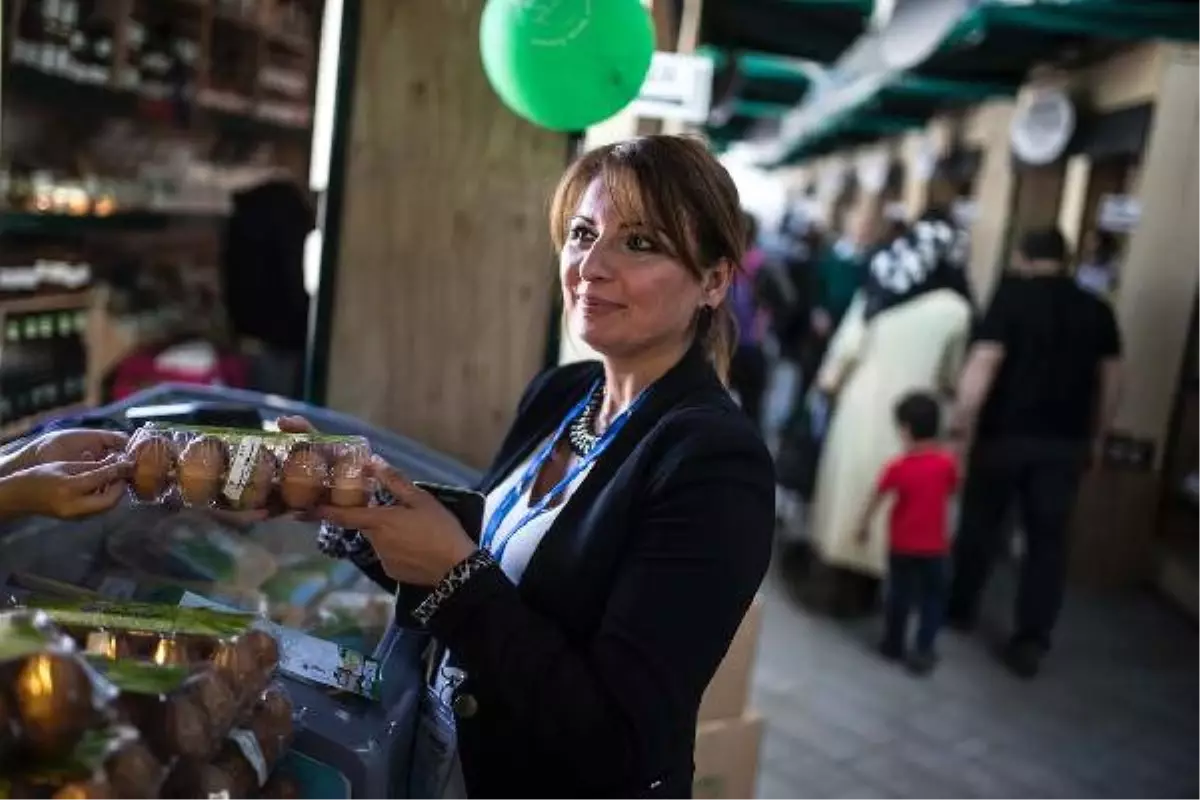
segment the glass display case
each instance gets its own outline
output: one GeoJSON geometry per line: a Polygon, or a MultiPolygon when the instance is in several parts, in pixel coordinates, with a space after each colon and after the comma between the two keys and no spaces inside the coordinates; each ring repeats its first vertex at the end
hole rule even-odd
{"type": "MultiPolygon", "coordinates": [[[[206,604],[254,612],[283,627],[281,674],[297,710],[297,757],[334,767],[355,797],[406,796],[407,763],[420,676],[419,659],[424,637],[390,630],[393,598],[349,563],[328,558],[317,547],[318,525],[284,517],[248,524],[208,510],[174,509],[123,502],[109,512],[74,522],[32,518],[0,525],[0,597],[9,602],[33,595],[96,597],[170,604],[206,604]],[[376,660],[381,677],[374,698],[315,681],[285,657],[292,639],[376,660]]],[[[367,437],[376,452],[414,479],[453,485],[473,485],[475,472],[410,440],[373,429],[352,418],[302,404],[238,390],[169,385],[141,393],[125,401],[58,424],[125,428],[147,419],[270,425],[281,414],[305,415],[323,432],[367,437]]],[[[329,785],[311,788],[312,796],[329,796],[329,785]]]]}

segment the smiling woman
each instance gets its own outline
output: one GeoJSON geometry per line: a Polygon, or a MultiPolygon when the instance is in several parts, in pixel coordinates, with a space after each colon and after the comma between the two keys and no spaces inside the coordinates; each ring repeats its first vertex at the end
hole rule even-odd
{"type": "Polygon", "coordinates": [[[571,167],[559,184],[551,209],[551,235],[560,255],[560,269],[566,309],[573,334],[612,360],[632,351],[644,358],[652,348],[678,352],[685,341],[697,336],[717,372],[725,381],[736,337],[733,318],[724,299],[743,254],[745,239],[737,190],[727,171],[719,165],[700,141],[684,137],[651,136],[605,146],[587,153],[571,167]]]}
{"type": "MultiPolygon", "coordinates": [[[[588,152],[566,172],[555,195],[551,221],[571,330],[602,355],[600,361],[566,365],[535,378],[526,391],[504,443],[478,489],[487,496],[482,531],[468,531],[436,500],[382,464],[376,473],[397,503],[367,509],[321,509],[323,518],[349,530],[347,553],[365,572],[398,597],[396,624],[428,631],[437,639],[424,673],[431,676],[417,734],[410,796],[684,797],[691,794],[695,730],[700,700],[768,566],[774,521],[774,478],[770,456],[748,417],[737,406],[720,380],[735,337],[725,298],[745,245],[737,193],[728,174],[697,140],[657,135],[588,152]]],[[[303,420],[281,420],[283,429],[303,427],[303,420]]]]}

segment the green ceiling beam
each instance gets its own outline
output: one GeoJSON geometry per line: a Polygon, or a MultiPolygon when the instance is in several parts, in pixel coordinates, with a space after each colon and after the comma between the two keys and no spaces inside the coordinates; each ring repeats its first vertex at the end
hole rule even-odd
{"type": "Polygon", "coordinates": [[[821,6],[841,7],[859,10],[864,16],[868,16],[873,13],[875,4],[874,0],[788,0],[791,4],[798,5],[821,6]]]}
{"type": "Polygon", "coordinates": [[[793,107],[789,104],[774,103],[741,99],[736,99],[733,104],[732,115],[757,119],[782,117],[793,107]]]}
{"type": "Polygon", "coordinates": [[[1024,4],[1014,4],[998,0],[986,0],[982,4],[968,12],[944,40],[941,49],[946,50],[973,44],[985,38],[990,27],[999,26],[1032,30],[1046,33],[1130,40],[1157,38],[1193,42],[1198,39],[1197,4],[1167,0],[1045,0],[1024,4]]]}
{"type": "MultiPolygon", "coordinates": [[[[815,72],[821,68],[817,65],[798,59],[751,51],[737,52],[738,69],[743,75],[755,79],[790,81],[799,84],[811,83],[815,72]]],[[[715,69],[722,69],[728,66],[731,56],[726,51],[710,46],[703,46],[697,49],[697,54],[712,60],[715,69]]]]}
{"type": "Polygon", "coordinates": [[[957,102],[981,101],[1000,96],[1016,96],[1020,88],[1020,84],[976,82],[927,77],[909,73],[903,73],[886,85],[882,91],[891,94],[928,98],[935,101],[941,99],[957,102]]]}

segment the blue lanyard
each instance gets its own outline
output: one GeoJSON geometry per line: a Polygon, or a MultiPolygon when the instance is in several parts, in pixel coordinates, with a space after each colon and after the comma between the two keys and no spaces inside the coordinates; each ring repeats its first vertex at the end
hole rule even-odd
{"type": "Polygon", "coordinates": [[[571,485],[573,481],[599,457],[619,432],[645,395],[644,390],[626,410],[616,417],[590,452],[584,457],[522,517],[501,541],[495,542],[498,531],[505,518],[510,514],[518,501],[530,488],[569,425],[583,412],[594,392],[599,391],[599,380],[579,403],[570,410],[553,435],[534,458],[520,480],[508,491],[489,519],[481,540],[482,546],[491,552],[497,562],[501,562],[508,544],[525,525],[542,513],[571,485]]]}

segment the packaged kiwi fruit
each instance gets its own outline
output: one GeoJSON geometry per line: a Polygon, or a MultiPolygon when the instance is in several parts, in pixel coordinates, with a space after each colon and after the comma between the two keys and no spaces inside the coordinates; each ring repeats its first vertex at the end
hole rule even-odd
{"type": "MultiPolygon", "coordinates": [[[[235,708],[245,707],[267,686],[279,662],[279,646],[270,634],[251,626],[255,619],[254,615],[180,606],[89,599],[82,601],[32,601],[91,657],[111,661],[138,662],[158,665],[210,669],[232,695],[235,708]]],[[[210,706],[204,712],[224,718],[216,704],[217,688],[211,686],[207,690],[210,706]]]]}
{"type": "Polygon", "coordinates": [[[70,750],[61,754],[25,763],[6,772],[8,796],[31,798],[158,798],[168,769],[150,751],[140,739],[136,730],[127,726],[117,725],[87,730],[70,750]]]}
{"type": "Polygon", "coordinates": [[[362,437],[263,431],[150,423],[139,428],[129,441],[126,453],[133,465],[129,491],[138,503],[163,503],[177,501],[188,507],[210,507],[235,511],[266,509],[273,512],[302,511],[324,504],[350,507],[367,506],[375,488],[367,467],[371,457],[370,444],[362,437]]]}
{"type": "Polygon", "coordinates": [[[283,688],[274,684],[262,692],[250,713],[232,730],[215,757],[211,760],[181,759],[172,770],[163,789],[165,796],[182,798],[224,796],[231,797],[255,797],[268,782],[275,767],[291,745],[294,733],[292,703],[283,688]]]}
{"type": "Polygon", "coordinates": [[[82,659],[74,641],[59,630],[47,614],[31,610],[0,611],[0,775],[5,773],[4,765],[58,757],[71,751],[89,730],[106,724],[113,716],[112,704],[118,691],[82,659]]]}

